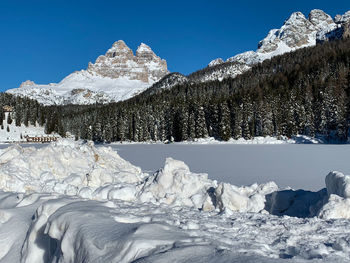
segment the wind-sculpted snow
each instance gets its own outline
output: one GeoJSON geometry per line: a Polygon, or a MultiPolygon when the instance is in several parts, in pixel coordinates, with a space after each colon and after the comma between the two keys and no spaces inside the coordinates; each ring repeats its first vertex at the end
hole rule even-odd
{"type": "Polygon", "coordinates": [[[140,181],[145,176],[139,167],[135,167],[128,162],[119,157],[119,155],[110,148],[96,148],[89,144],[85,144],[73,143],[68,140],[62,140],[47,147],[39,149],[32,147],[26,148],[16,145],[3,150],[0,156],[0,188],[5,191],[26,192],[53,192],[70,195],[80,195],[84,197],[91,197],[91,195],[86,196],[91,191],[108,184],[112,184],[117,183],[121,184],[135,183],[140,181]]]}
{"type": "Polygon", "coordinates": [[[269,186],[255,184],[249,187],[237,187],[225,184],[225,191],[222,183],[218,186],[216,181],[208,179],[208,175],[192,173],[187,165],[181,161],[174,160],[170,157],[166,160],[164,168],[152,175],[142,173],[140,168],[135,166],[124,160],[114,151],[110,148],[104,147],[95,147],[91,144],[77,143],[67,140],[62,140],[47,147],[38,149],[34,148],[23,148],[17,145],[4,149],[0,156],[0,188],[5,191],[24,192],[44,192],[62,194],[98,200],[116,200],[161,203],[172,205],[193,207],[205,210],[214,210],[216,205],[222,212],[226,209],[243,212],[250,211],[258,212],[264,208],[265,195],[277,190],[276,184],[266,184],[269,186]],[[229,198],[237,198],[239,203],[244,200],[244,205],[233,205],[229,198]]]}
{"type": "Polygon", "coordinates": [[[349,177],[337,172],[330,173],[326,178],[326,188],[318,192],[278,188],[274,182],[240,187],[211,180],[207,174],[192,173],[184,162],[167,158],[163,169],[151,174],[142,173],[141,169],[124,160],[109,147],[94,147],[93,144],[63,140],[40,149],[15,146],[0,151],[0,262],[230,262],[278,262],[282,259],[287,259],[291,262],[303,262],[313,259],[321,259],[325,262],[348,262],[350,258],[350,235],[349,220],[340,218],[350,218],[350,200],[348,195],[349,177]]]}

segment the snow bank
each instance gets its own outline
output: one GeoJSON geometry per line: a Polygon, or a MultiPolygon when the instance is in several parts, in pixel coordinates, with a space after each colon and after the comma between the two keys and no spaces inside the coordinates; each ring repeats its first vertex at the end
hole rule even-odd
{"type": "Polygon", "coordinates": [[[334,194],[344,198],[350,198],[350,177],[349,175],[345,175],[339,172],[335,171],[334,172],[330,172],[326,177],[325,181],[327,189],[328,195],[330,195],[334,194]]]}
{"type": "Polygon", "coordinates": [[[254,184],[250,186],[239,187],[225,183],[220,183],[215,192],[217,205],[220,211],[232,212],[230,211],[249,212],[259,212],[264,210],[266,198],[265,200],[266,195],[278,190],[277,186],[274,182],[270,182],[270,183],[258,185],[259,184],[254,184]]]}
{"type": "Polygon", "coordinates": [[[96,148],[90,143],[80,143],[67,140],[62,140],[43,148],[23,148],[18,145],[4,149],[0,155],[0,188],[6,191],[23,192],[23,193],[42,192],[62,194],[97,200],[114,200],[146,202],[176,206],[188,206],[207,211],[218,209],[222,211],[247,211],[258,212],[264,209],[265,195],[277,190],[277,186],[273,183],[240,187],[224,184],[217,185],[217,182],[209,179],[207,174],[192,173],[189,168],[184,162],[175,160],[171,158],[166,159],[164,168],[152,175],[142,173],[140,168],[135,166],[124,160],[111,148],[101,147],[96,148]]]}
{"type": "Polygon", "coordinates": [[[53,143],[46,147],[38,149],[32,147],[26,148],[16,145],[3,150],[0,154],[0,188],[5,191],[24,192],[52,192],[69,195],[76,195],[88,198],[99,197],[101,194],[101,187],[106,185],[121,184],[131,184],[139,182],[144,178],[145,174],[142,173],[140,168],[132,165],[128,162],[124,160],[114,151],[110,148],[102,147],[96,148],[91,144],[78,143],[67,140],[60,140],[59,142],[53,143]]]}
{"type": "Polygon", "coordinates": [[[209,180],[207,174],[192,173],[186,163],[170,158],[166,159],[164,168],[151,175],[144,173],[137,167],[122,159],[115,151],[108,147],[96,147],[91,143],[76,142],[69,140],[61,140],[42,148],[23,148],[17,145],[4,149],[0,152],[0,190],[24,193],[52,193],[78,197],[95,200],[116,200],[130,202],[161,204],[181,207],[186,206],[205,211],[218,211],[230,214],[235,211],[244,212],[261,212],[265,211],[277,215],[286,215],[304,217],[309,217],[319,214],[321,218],[348,217],[343,211],[335,211],[343,208],[349,202],[345,201],[350,197],[350,176],[345,176],[338,172],[332,172],[326,176],[326,184],[328,196],[336,195],[345,200],[341,202],[336,198],[326,198],[324,190],[317,193],[305,191],[281,191],[273,181],[265,184],[239,187],[225,183],[218,183],[214,180],[209,180]]]}
{"type": "MultiPolygon", "coordinates": [[[[257,136],[250,139],[238,138],[240,139],[234,139],[232,138],[227,141],[218,140],[213,137],[199,138],[192,139],[187,141],[175,142],[171,142],[174,144],[191,144],[189,145],[196,144],[204,144],[202,145],[211,144],[237,144],[242,145],[251,144],[256,145],[260,144],[264,145],[277,144],[322,144],[326,142],[321,138],[316,138],[304,135],[295,135],[290,138],[283,136],[276,137],[272,136],[257,136]]],[[[160,141],[148,141],[142,142],[125,141],[121,142],[113,142],[113,144],[160,144],[169,143],[167,140],[166,142],[160,141]]]]}
{"type": "Polygon", "coordinates": [[[343,218],[350,219],[350,175],[345,175],[340,172],[335,171],[330,173],[326,176],[325,183],[326,181],[327,192],[329,197],[327,201],[324,206],[320,209],[319,213],[319,217],[324,219],[328,219],[343,218]]]}
{"type": "Polygon", "coordinates": [[[208,193],[208,189],[215,186],[217,182],[209,180],[207,174],[199,174],[191,173],[188,166],[184,162],[172,159],[167,157],[164,168],[160,170],[150,177],[148,178],[143,187],[140,196],[140,200],[143,202],[152,202],[154,199],[156,202],[179,206],[188,206],[195,207],[199,209],[210,210],[215,209],[211,201],[208,193]]]}
{"type": "Polygon", "coordinates": [[[323,219],[336,219],[343,218],[350,219],[350,199],[346,198],[343,198],[337,195],[331,194],[329,197],[328,202],[326,202],[324,206],[321,209],[318,216],[323,219]]]}
{"type": "Polygon", "coordinates": [[[141,169],[120,158],[118,154],[110,148],[103,147],[95,148],[92,144],[63,140],[40,149],[14,146],[0,151],[0,187],[8,192],[0,192],[0,262],[166,262],[230,262],[234,259],[238,262],[276,262],[288,258],[292,262],[301,262],[312,259],[322,259],[326,262],[349,262],[349,243],[350,229],[348,220],[328,221],[322,219],[339,218],[350,218],[350,200],[348,196],[349,177],[337,172],[330,173],[326,178],[327,191],[311,192],[300,190],[280,190],[274,182],[240,187],[210,180],[207,174],[192,173],[184,162],[167,158],[163,169],[151,175],[142,173],[141,169]]]}
{"type": "MultiPolygon", "coordinates": [[[[36,216],[29,231],[22,250],[23,262],[74,262],[130,262],[147,256],[151,254],[156,254],[170,249],[176,245],[178,247],[186,246],[194,242],[195,238],[191,237],[183,231],[171,226],[154,222],[143,222],[141,217],[137,218],[139,220],[128,220],[126,216],[123,223],[118,221],[119,213],[115,206],[111,203],[103,203],[91,201],[84,201],[71,199],[61,200],[60,199],[47,202],[38,209],[36,216]]],[[[195,242],[200,243],[198,239],[195,242]]]]}

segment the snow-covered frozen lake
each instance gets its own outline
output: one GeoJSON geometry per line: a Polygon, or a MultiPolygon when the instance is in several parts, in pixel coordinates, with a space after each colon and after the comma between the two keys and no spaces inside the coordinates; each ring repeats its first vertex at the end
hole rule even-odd
{"type": "MultiPolygon", "coordinates": [[[[236,185],[249,185],[253,183],[265,183],[269,181],[274,181],[281,187],[286,187],[290,186],[294,189],[300,189],[317,191],[325,187],[324,178],[331,171],[337,170],[350,175],[350,145],[299,144],[275,144],[271,145],[231,144],[211,144],[207,145],[185,144],[111,144],[110,146],[119,153],[121,157],[140,167],[147,172],[153,172],[164,166],[164,162],[167,157],[171,157],[175,159],[184,161],[190,167],[191,171],[199,173],[208,173],[210,179],[216,180],[236,185]]],[[[47,144],[20,144],[24,147],[28,147],[32,146],[39,148],[47,146],[47,144]]],[[[8,147],[12,144],[1,144],[0,149],[8,147]]]]}
{"type": "Polygon", "coordinates": [[[154,171],[164,166],[164,161],[166,157],[171,157],[175,159],[181,160],[188,164],[192,172],[201,172],[209,174],[209,178],[237,185],[248,185],[256,182],[260,183],[264,183],[268,181],[274,181],[281,187],[285,187],[289,186],[295,189],[314,190],[318,190],[325,187],[324,178],[329,172],[335,170],[339,170],[350,175],[350,145],[285,144],[279,145],[197,145],[171,144],[167,145],[157,144],[128,144],[122,145],[118,144],[112,146],[123,158],[140,167],[146,171],[154,171]]]}

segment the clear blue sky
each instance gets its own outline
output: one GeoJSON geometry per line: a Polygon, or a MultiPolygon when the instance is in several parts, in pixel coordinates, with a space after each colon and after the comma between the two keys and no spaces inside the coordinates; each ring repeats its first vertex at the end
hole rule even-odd
{"type": "Polygon", "coordinates": [[[258,41],[265,37],[270,28],[279,28],[292,12],[301,11],[307,16],[311,9],[319,8],[333,16],[350,10],[350,0],[326,1],[298,1],[227,1],[221,0],[181,1],[166,1],[162,0],[148,1],[127,1],[99,0],[93,1],[67,0],[1,0],[0,5],[0,90],[17,87],[21,82],[29,79],[39,83],[59,82],[62,78],[74,71],[86,68],[89,61],[95,61],[98,55],[103,54],[116,40],[123,39],[134,51],[141,41],[150,45],[157,55],[167,60],[169,71],[187,74],[203,67],[211,60],[218,57],[227,58],[241,52],[256,49],[258,41]]]}

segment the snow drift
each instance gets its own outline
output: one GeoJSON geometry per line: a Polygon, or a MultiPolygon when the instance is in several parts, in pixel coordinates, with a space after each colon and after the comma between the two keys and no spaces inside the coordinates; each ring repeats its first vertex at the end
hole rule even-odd
{"type": "Polygon", "coordinates": [[[329,221],[322,219],[350,218],[350,177],[337,172],[330,172],[326,178],[326,189],[316,192],[278,188],[274,182],[239,187],[209,179],[207,174],[192,173],[186,163],[170,158],[166,159],[164,168],[151,175],[144,173],[137,167],[124,160],[109,147],[95,147],[90,143],[62,140],[39,149],[33,147],[23,148],[17,145],[1,150],[0,155],[0,188],[0,210],[0,262],[134,262],[160,262],[164,261],[185,262],[220,262],[249,260],[253,262],[272,262],[279,259],[288,258],[300,262],[311,259],[322,259],[334,262],[345,262],[349,260],[349,220],[329,221]]]}
{"type": "Polygon", "coordinates": [[[0,188],[4,191],[9,191],[29,194],[34,193],[52,193],[103,201],[110,200],[118,200],[132,202],[163,204],[174,206],[187,206],[206,211],[216,210],[222,212],[260,212],[264,210],[278,215],[285,214],[296,216],[299,210],[298,216],[304,217],[316,215],[320,211],[320,216],[329,218],[321,208],[328,202],[335,203],[334,195],[345,200],[350,199],[350,176],[346,176],[339,172],[330,172],[326,178],[326,185],[327,191],[322,190],[316,193],[302,190],[279,190],[277,185],[273,182],[240,187],[208,179],[208,175],[192,173],[186,163],[170,158],[166,159],[164,167],[155,173],[150,175],[142,172],[141,169],[124,160],[111,147],[94,147],[93,143],[74,142],[69,140],[61,140],[43,148],[30,147],[26,148],[17,145],[4,149],[0,153],[0,188]],[[301,209],[305,211],[300,214],[301,209]]]}
{"type": "Polygon", "coordinates": [[[85,144],[66,140],[62,140],[43,148],[37,149],[33,147],[26,148],[16,145],[3,150],[0,156],[0,188],[5,191],[27,193],[40,192],[62,194],[97,200],[115,200],[145,202],[178,206],[188,206],[207,211],[218,209],[222,211],[258,212],[264,209],[265,195],[277,190],[276,184],[272,183],[240,187],[222,183],[218,185],[216,181],[208,179],[208,175],[192,173],[187,165],[183,162],[167,158],[164,168],[152,175],[142,173],[140,168],[135,166],[124,160],[114,151],[108,147],[95,147],[90,143],[85,144]]]}

